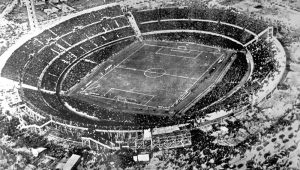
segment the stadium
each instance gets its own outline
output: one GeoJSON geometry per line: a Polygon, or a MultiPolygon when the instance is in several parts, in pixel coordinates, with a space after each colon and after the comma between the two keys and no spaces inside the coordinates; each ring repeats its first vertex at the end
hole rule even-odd
{"type": "MultiPolygon", "coordinates": [[[[112,148],[112,137],[117,141],[124,140],[130,135],[131,140],[135,138],[130,133],[136,133],[136,139],[144,129],[163,128],[176,126],[185,127],[192,127],[197,123],[204,125],[221,119],[226,116],[242,112],[265,98],[276,86],[277,77],[281,78],[282,74],[278,59],[285,58],[283,48],[273,34],[273,28],[269,23],[245,15],[233,9],[215,8],[210,8],[206,6],[189,6],[143,10],[125,11],[120,5],[113,3],[82,11],[68,16],[46,28],[23,38],[2,55],[7,61],[1,64],[1,77],[17,82],[19,86],[19,93],[25,105],[21,108],[34,115],[41,125],[45,123],[54,126],[66,126],[74,131],[77,137],[83,140],[91,133],[98,135],[88,138],[103,147],[112,148]],[[210,119],[206,119],[207,115],[212,115],[221,111],[227,112],[210,119]],[[266,79],[272,78],[274,83],[266,85],[266,79]]],[[[190,134],[182,130],[182,135],[181,139],[187,139],[190,134]]],[[[189,140],[182,145],[191,145],[189,140]]]]}

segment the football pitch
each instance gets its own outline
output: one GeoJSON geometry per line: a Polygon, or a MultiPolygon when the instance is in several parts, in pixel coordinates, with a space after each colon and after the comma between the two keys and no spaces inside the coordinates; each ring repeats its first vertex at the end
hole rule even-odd
{"type": "Polygon", "coordinates": [[[175,105],[177,101],[187,94],[190,90],[220,58],[225,57],[226,54],[216,50],[212,51],[208,51],[188,48],[184,45],[172,46],[171,47],[152,44],[143,44],[138,49],[133,51],[127,56],[123,56],[124,59],[120,62],[115,64],[107,71],[103,74],[97,74],[89,84],[79,93],[87,95],[92,95],[103,103],[108,102],[112,102],[137,105],[143,106],[149,108],[169,108],[175,105]]]}

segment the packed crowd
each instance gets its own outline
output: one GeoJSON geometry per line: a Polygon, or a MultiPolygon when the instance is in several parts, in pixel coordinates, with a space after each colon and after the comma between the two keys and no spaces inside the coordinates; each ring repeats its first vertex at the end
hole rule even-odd
{"type": "Polygon", "coordinates": [[[108,17],[109,18],[115,17],[118,16],[123,15],[123,13],[120,7],[121,6],[112,6],[114,7],[110,7],[84,14],[70,19],[55,26],[56,27],[51,28],[51,31],[56,32],[54,33],[58,36],[61,36],[69,33],[73,31],[74,29],[86,26],[87,25],[94,23],[99,22],[99,19],[108,17]]]}
{"type": "Polygon", "coordinates": [[[45,116],[48,120],[53,119],[57,119],[58,122],[64,122],[68,124],[72,122],[75,126],[92,128],[101,129],[135,129],[157,127],[161,127],[175,124],[175,122],[183,122],[185,119],[179,119],[174,120],[166,116],[165,117],[153,115],[146,115],[131,113],[125,114],[121,112],[112,111],[93,105],[89,104],[77,99],[69,97],[63,97],[59,98],[54,94],[49,94],[29,89],[23,88],[20,92],[22,98],[25,103],[33,110],[45,116]],[[99,121],[84,117],[77,114],[65,107],[64,102],[73,108],[82,115],[93,116],[99,119],[99,121]]]}
{"type": "Polygon", "coordinates": [[[141,24],[139,27],[142,33],[155,31],[168,30],[187,30],[204,31],[223,35],[234,39],[244,44],[248,42],[254,38],[254,36],[247,32],[242,29],[237,28],[230,26],[218,23],[201,21],[185,20],[187,21],[175,21],[171,20],[173,21],[162,21],[147,23],[141,24]]]}
{"type": "Polygon", "coordinates": [[[276,62],[274,58],[274,55],[271,49],[272,49],[272,44],[262,39],[255,43],[250,44],[248,47],[247,47],[251,54],[253,58],[254,62],[254,68],[252,76],[252,82],[257,82],[255,81],[261,82],[269,75],[273,73],[274,73],[276,66],[276,62]]]}
{"type": "MultiPolygon", "coordinates": [[[[58,68],[58,70],[64,69],[67,63],[60,61],[60,59],[66,57],[66,53],[65,48],[70,50],[68,54],[73,53],[72,58],[76,57],[77,58],[92,50],[97,47],[115,40],[133,35],[134,33],[125,17],[123,16],[120,6],[114,6],[82,15],[63,22],[49,29],[44,30],[43,32],[27,41],[12,54],[8,60],[2,71],[2,76],[17,81],[21,80],[25,83],[34,86],[36,86],[40,75],[48,64],[52,60],[56,57],[59,62],[63,66],[57,65],[51,67],[55,67],[51,71],[55,72],[58,68]],[[77,53],[79,48],[81,53],[77,53]]],[[[50,71],[47,76],[55,80],[55,74],[49,76],[50,71]]]]}
{"type": "MultiPolygon", "coordinates": [[[[152,115],[141,115],[117,113],[94,106],[73,98],[63,97],[62,101],[56,96],[24,88],[21,92],[25,102],[28,102],[29,106],[41,113],[45,112],[48,119],[50,114],[54,116],[50,118],[61,122],[61,118],[66,118],[63,122],[67,123],[71,123],[76,126],[89,127],[89,130],[85,132],[80,132],[80,136],[90,137],[99,141],[105,144],[109,144],[108,140],[115,142],[118,137],[114,134],[110,136],[106,133],[100,133],[95,130],[96,128],[107,129],[125,129],[148,128],[164,126],[186,121],[182,119],[175,120],[165,117],[165,118],[152,115]],[[71,112],[62,105],[64,101],[80,112],[89,114],[103,120],[98,122],[85,119],[71,112]]],[[[236,168],[228,165],[229,159],[237,154],[242,154],[253,143],[257,142],[257,136],[252,136],[236,147],[223,146],[213,143],[215,138],[201,131],[192,131],[193,146],[189,148],[166,150],[162,159],[167,163],[171,163],[180,168],[186,168],[194,166],[199,169],[204,168],[213,168],[221,164],[223,168],[236,168]]],[[[252,54],[255,62],[254,78],[261,80],[268,75],[274,69],[274,65],[269,47],[266,43],[262,41],[250,46],[249,50],[252,54]]],[[[246,71],[247,65],[245,65],[245,56],[236,59],[233,63],[232,70],[228,70],[218,87],[226,92],[236,86],[243,77],[246,71]]],[[[229,98],[218,103],[204,110],[207,114],[221,109],[228,110],[248,104],[249,91],[242,87],[229,98]]],[[[205,35],[195,38],[194,34],[187,35],[170,34],[164,34],[163,40],[183,40],[189,42],[201,42],[201,37],[213,45],[227,48],[242,49],[237,45],[218,37],[209,35],[205,35]],[[210,40],[213,36],[214,40],[210,40]]],[[[52,74],[59,70],[63,70],[70,63],[77,58],[68,53],[62,56],[61,60],[56,60],[59,66],[53,66],[52,73],[44,74],[49,77],[42,80],[46,80],[52,76],[49,82],[42,84],[46,89],[53,90],[56,85],[55,76],[60,74],[52,74]]],[[[109,160],[115,160],[112,152],[100,152],[95,158],[80,165],[84,169],[99,169],[99,165],[105,164],[109,167],[109,160]]],[[[49,142],[46,146],[48,155],[58,158],[63,158],[66,154],[65,148],[49,142]]],[[[83,65],[93,63],[102,63],[106,58],[98,58],[96,52],[81,61],[83,65]]],[[[26,145],[36,147],[34,144],[40,145],[46,141],[37,136],[33,135],[32,139],[24,135],[26,145]]],[[[37,82],[36,75],[38,70],[33,70],[25,75],[23,81],[29,84],[37,84],[32,82],[37,82]]],[[[238,122],[227,122],[230,133],[233,133],[243,125],[238,122]]],[[[274,162],[276,163],[277,158],[271,155],[264,163],[271,166],[274,162]]],[[[244,166],[248,168],[253,168],[254,162],[249,161],[246,165],[240,164],[236,167],[240,168],[244,166]]],[[[69,153],[74,153],[82,155],[81,151],[76,148],[69,153]]],[[[159,36],[151,35],[153,36],[144,36],[147,38],[161,39],[159,36]]],[[[32,64],[39,64],[43,65],[43,60],[34,61],[32,64]]],[[[61,131],[63,137],[70,136],[70,133],[61,131]]],[[[216,90],[216,94],[223,94],[224,91],[220,91],[216,90]]],[[[74,52],[77,57],[83,55],[75,52],[74,52]]],[[[18,79],[18,74],[11,76],[18,79]]],[[[107,57],[105,49],[100,53],[104,53],[107,57]]],[[[198,115],[204,111],[196,111],[198,115]]],[[[41,37],[41,42],[47,42],[41,37]]],[[[215,125],[214,130],[219,129],[215,125]]],[[[45,60],[49,59],[46,55],[45,60]]],[[[33,42],[39,44],[39,42],[35,41],[33,42]]],[[[87,45],[85,49],[90,48],[87,45]]],[[[87,71],[82,74],[86,75],[87,71]]],[[[213,103],[208,99],[209,103],[213,103]]],[[[214,98],[216,99],[220,97],[220,96],[214,98]]],[[[58,50],[53,47],[52,49],[58,50]]],[[[15,129],[15,127],[10,128],[15,129]]]]}
{"type": "Polygon", "coordinates": [[[221,81],[216,83],[214,88],[202,97],[195,105],[190,108],[186,114],[193,115],[195,114],[205,107],[206,107],[217,101],[228,93],[239,84],[242,79],[245,75],[248,69],[247,70],[248,67],[245,55],[244,53],[239,52],[231,58],[235,61],[233,61],[230,67],[226,73],[225,74],[221,81]]]}
{"type": "Polygon", "coordinates": [[[203,110],[202,110],[199,115],[201,115],[201,112],[203,113],[202,115],[205,115],[205,113],[211,113],[216,112],[222,110],[226,111],[230,111],[236,109],[240,109],[244,106],[248,106],[246,105],[250,104],[249,97],[249,93],[242,87],[233,94],[227,98],[217,103],[212,105],[209,107],[203,110]]]}
{"type": "Polygon", "coordinates": [[[249,50],[253,58],[254,62],[254,68],[253,73],[251,77],[251,80],[246,82],[241,88],[228,98],[211,106],[199,112],[199,115],[203,116],[207,113],[215,112],[221,110],[229,111],[233,109],[240,109],[245,106],[248,106],[251,102],[250,95],[256,92],[261,88],[263,83],[265,83],[263,80],[267,77],[271,77],[276,70],[276,63],[274,59],[273,55],[271,51],[271,44],[261,39],[257,42],[253,43],[248,46],[248,50],[249,50]]]}
{"type": "Polygon", "coordinates": [[[152,40],[169,41],[173,41],[190,42],[199,44],[203,44],[211,46],[225,48],[225,49],[242,50],[243,48],[243,46],[236,43],[232,41],[222,37],[214,35],[207,34],[193,33],[181,32],[177,32],[179,33],[164,33],[160,34],[144,35],[143,38],[147,40],[152,40]]]}
{"type": "MultiPolygon", "coordinates": [[[[118,137],[114,134],[110,136],[106,133],[99,133],[94,129],[129,129],[161,127],[185,122],[186,117],[178,118],[163,117],[152,115],[128,114],[115,112],[82,102],[83,101],[68,97],[63,97],[62,100],[55,95],[43,93],[28,89],[22,89],[21,94],[28,106],[49,118],[49,112],[52,119],[68,124],[72,122],[73,126],[88,127],[88,131],[80,133],[80,136],[90,137],[105,144],[112,144],[108,141],[116,141],[118,137]],[[64,102],[80,112],[100,119],[100,121],[94,121],[75,114],[64,106],[64,102]]],[[[30,60],[32,61],[25,69],[23,80],[26,84],[36,85],[38,80],[37,78],[42,70],[53,57],[62,52],[62,48],[70,48],[68,44],[73,45],[82,40],[84,34],[79,34],[80,27],[73,28],[71,32],[79,39],[75,39],[71,34],[67,34],[60,39],[55,43],[50,44],[48,48],[43,49],[40,54],[35,55],[35,51],[42,49],[42,44],[49,44],[52,40],[54,34],[65,35],[64,31],[58,27],[45,33],[34,40],[30,40],[23,46],[15,52],[17,56],[24,52],[28,54],[33,54],[17,60],[18,62],[8,66],[9,70],[14,67],[22,69],[21,65],[30,60]],[[35,65],[40,65],[40,68],[33,69],[35,65]],[[30,48],[32,44],[34,48],[30,48]],[[37,57],[42,55],[45,57],[37,57]],[[35,60],[36,57],[40,59],[35,60]]],[[[90,50],[96,47],[95,44],[100,45],[135,34],[130,28],[121,28],[120,31],[113,31],[94,38],[77,46],[71,48],[70,52],[65,53],[55,60],[49,68],[44,77],[42,83],[42,87],[48,90],[55,90],[58,77],[69,64],[73,62],[86,53],[83,49],[90,50]]],[[[247,66],[245,56],[241,54],[236,58],[231,67],[224,76],[221,82],[210,92],[193,107],[187,112],[201,114],[203,106],[201,104],[209,105],[223,96],[237,86],[247,70],[247,66]]],[[[104,61],[110,56],[130,44],[132,39],[123,44],[116,44],[95,52],[87,56],[76,65],[72,69],[65,82],[70,83],[62,87],[66,90],[73,86],[93,68],[98,64],[104,61]]],[[[201,43],[205,42],[205,44],[229,49],[242,50],[241,46],[221,37],[210,35],[187,33],[167,33],[158,35],[150,35],[143,37],[146,39],[155,39],[173,41],[181,41],[201,43]]],[[[201,151],[207,155],[203,158],[196,157],[194,153],[188,154],[198,161],[199,165],[207,164],[203,166],[211,167],[228,162],[228,160],[224,159],[224,155],[228,155],[228,150],[222,146],[218,147],[217,152],[211,153],[207,150],[201,151]]],[[[224,100],[205,110],[205,113],[212,112],[221,109],[229,109],[233,107],[239,107],[242,101],[247,105],[248,92],[242,88],[230,97],[230,100],[224,100]]],[[[250,46],[249,50],[254,56],[254,61],[258,63],[262,62],[264,64],[255,68],[265,67],[265,64],[270,64],[270,55],[267,54],[267,45],[258,43],[255,47],[250,46]],[[267,56],[262,59],[258,56],[267,56]]],[[[190,22],[164,22],[158,21],[159,26],[150,28],[149,25],[141,25],[141,30],[154,29],[166,29],[182,27],[181,29],[187,28],[191,29],[190,22]]],[[[218,31],[230,37],[241,38],[233,34],[229,35],[235,28],[227,28],[227,26],[218,24],[215,28],[213,23],[202,24],[194,29],[205,29],[218,31]]],[[[105,25],[102,30],[106,31],[110,29],[116,29],[116,21],[119,28],[125,26],[125,22],[122,17],[117,17],[115,23],[108,20],[102,20],[105,25]]],[[[62,157],[64,152],[60,149],[50,152],[56,157],[62,157]]],[[[93,35],[97,32],[95,26],[91,25],[91,32],[85,33],[93,35]]],[[[7,75],[18,80],[20,72],[15,75],[7,75]]],[[[267,74],[272,67],[262,70],[267,74]]],[[[245,33],[244,30],[237,30],[238,34],[245,33]]],[[[164,14],[168,20],[170,16],[164,14]]],[[[66,136],[73,137],[66,132],[66,136]]],[[[181,159],[181,161],[188,161],[188,159],[181,159]]],[[[104,154],[101,159],[106,159],[104,154]]],[[[176,164],[183,165],[181,162],[176,164]]],[[[143,17],[152,17],[143,15],[143,17]]],[[[215,149],[213,145],[211,149],[215,149]]]]}
{"type": "MultiPolygon", "coordinates": [[[[57,57],[46,72],[47,77],[42,79],[47,82],[41,84],[45,85],[50,84],[57,81],[57,80],[60,75],[64,70],[68,66],[72,63],[70,62],[78,59],[89,53],[89,51],[93,50],[102,45],[122,38],[134,35],[133,30],[129,27],[121,29],[107,33],[101,36],[95,38],[91,40],[85,39],[85,41],[71,48],[69,52],[63,52],[59,44],[51,44],[48,48],[44,48],[40,53],[35,56],[36,58],[32,59],[26,66],[25,73],[23,78],[23,82],[32,86],[36,86],[38,78],[45,68],[49,65],[50,61],[57,57]],[[35,81],[31,81],[33,77],[35,81]],[[64,53],[64,56],[59,54],[64,53]],[[51,79],[45,79],[49,77],[51,79]]],[[[93,68],[98,64],[89,62],[80,64],[77,66],[83,65],[83,67],[88,66],[93,68]]],[[[53,87],[45,86],[49,90],[53,90],[53,87]]],[[[85,70],[89,71],[92,69],[87,69],[85,70]]],[[[81,41],[76,41],[79,42],[81,41]]]]}
{"type": "Polygon", "coordinates": [[[115,43],[102,49],[96,51],[86,56],[78,63],[73,66],[68,73],[62,84],[62,90],[66,91],[76,84],[81,81],[81,79],[91,72],[93,68],[94,68],[99,64],[105,61],[110,57],[117,54],[118,53],[123,49],[128,46],[135,41],[133,40],[135,39],[129,39],[116,43],[115,43]]]}
{"type": "Polygon", "coordinates": [[[268,27],[268,23],[260,19],[255,19],[248,16],[239,12],[232,8],[226,9],[227,8],[209,7],[203,3],[201,4],[197,4],[182,8],[162,8],[151,10],[133,12],[134,16],[138,23],[143,23],[143,22],[160,20],[169,19],[197,19],[210,20],[227,23],[239,26],[247,29],[257,34],[258,34],[264,30],[268,27]]]}
{"type": "Polygon", "coordinates": [[[165,116],[147,115],[132,113],[128,113],[124,114],[123,112],[112,111],[95,105],[90,104],[75,98],[69,97],[62,97],[62,99],[72,107],[76,109],[77,111],[87,115],[93,116],[99,119],[100,120],[102,120],[97,123],[97,128],[103,128],[116,127],[120,126],[124,129],[129,128],[129,129],[144,128],[144,129],[156,127],[162,127],[167,125],[171,125],[175,123],[175,120],[169,118],[169,117],[165,116]]]}

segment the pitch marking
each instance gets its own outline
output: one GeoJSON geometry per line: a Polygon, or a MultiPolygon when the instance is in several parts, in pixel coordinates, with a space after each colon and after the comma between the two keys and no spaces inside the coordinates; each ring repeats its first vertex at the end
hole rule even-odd
{"type": "MultiPolygon", "coordinates": [[[[154,95],[153,95],[142,93],[131,91],[125,90],[114,88],[110,88],[110,89],[107,93],[111,90],[117,90],[126,92],[131,93],[140,94],[141,95],[154,97],[154,95]]],[[[106,94],[106,93],[105,92],[105,94],[106,94]]]]}
{"type": "Polygon", "coordinates": [[[147,104],[155,97],[153,96],[143,105],[145,105],[149,106],[147,104]]]}
{"type": "Polygon", "coordinates": [[[171,54],[167,54],[161,53],[156,52],[156,54],[169,56],[173,56],[183,58],[187,58],[194,59],[197,57],[192,57],[180,56],[171,54]]]}
{"type": "MultiPolygon", "coordinates": [[[[172,56],[184,58],[188,58],[195,59],[198,55],[195,57],[190,57],[177,55],[171,54],[160,53],[160,51],[165,47],[163,47],[159,49],[155,54],[163,55],[172,56]]],[[[190,50],[192,51],[196,51],[196,50],[190,50]]],[[[197,51],[197,52],[201,52],[199,51],[197,51]]]]}
{"type": "Polygon", "coordinates": [[[195,50],[183,50],[175,48],[172,48],[171,51],[173,51],[183,53],[190,53],[195,50]]]}
{"type": "Polygon", "coordinates": [[[198,52],[198,54],[194,59],[198,58],[203,52],[202,50],[199,54],[198,52]]]}
{"type": "MultiPolygon", "coordinates": [[[[173,75],[166,73],[164,75],[175,77],[183,78],[188,79],[198,80],[197,79],[197,78],[186,77],[184,76],[173,75]]],[[[129,68],[125,67],[127,68],[121,67],[116,67],[119,69],[123,69],[136,71],[145,72],[145,70],[141,70],[132,68],[129,68]]],[[[155,72],[150,72],[153,73],[157,73],[155,72]]]]}
{"type": "MultiPolygon", "coordinates": [[[[216,47],[212,47],[207,45],[201,44],[196,44],[204,47],[206,47],[220,51],[218,50],[220,49],[216,47]]],[[[145,45],[152,46],[160,47],[167,48],[173,48],[175,47],[161,46],[157,45],[147,44],[145,42],[145,45]]],[[[229,50],[231,49],[226,49],[226,48],[224,49],[229,50]]],[[[192,50],[195,51],[199,51],[197,50],[192,50]]]]}
{"type": "MultiPolygon", "coordinates": [[[[145,107],[158,108],[156,107],[147,105],[135,103],[126,101],[122,101],[123,103],[127,103],[135,105],[143,106],[145,107]]],[[[100,98],[106,100],[116,101],[117,102],[122,102],[115,99],[103,97],[96,95],[92,95],[92,96],[96,98],[100,98]]],[[[82,95],[91,95],[89,93],[85,94],[82,95]]]]}
{"type": "Polygon", "coordinates": [[[93,83],[87,87],[87,89],[91,86],[92,86],[100,80],[109,73],[116,68],[122,63],[134,54],[138,51],[143,47],[144,47],[144,43],[142,46],[135,51],[130,55],[123,60],[113,68],[111,69],[99,78],[95,81],[93,82],[95,83],[93,83]]]}
{"type": "MultiPolygon", "coordinates": [[[[182,95],[177,99],[180,99],[187,93],[191,90],[189,89],[192,89],[195,84],[208,72],[217,61],[219,61],[219,60],[222,56],[223,55],[219,56],[220,57],[213,62],[215,63],[212,63],[210,67],[195,81],[190,88],[186,90],[183,94],[183,95],[182,95]]],[[[172,106],[175,105],[176,101],[175,104],[174,102],[172,106]]]]}

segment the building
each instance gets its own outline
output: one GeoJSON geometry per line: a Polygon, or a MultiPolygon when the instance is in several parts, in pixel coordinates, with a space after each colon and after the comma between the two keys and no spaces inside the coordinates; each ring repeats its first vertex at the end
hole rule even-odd
{"type": "Polygon", "coordinates": [[[80,162],[80,160],[81,156],[74,154],[68,159],[68,160],[64,166],[63,165],[63,170],[71,170],[75,169],[80,162]]]}

